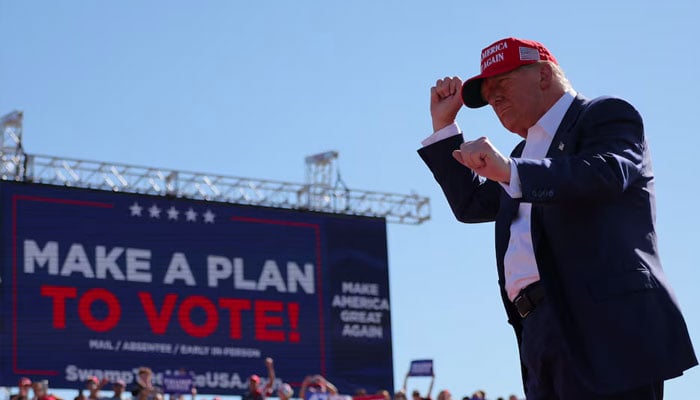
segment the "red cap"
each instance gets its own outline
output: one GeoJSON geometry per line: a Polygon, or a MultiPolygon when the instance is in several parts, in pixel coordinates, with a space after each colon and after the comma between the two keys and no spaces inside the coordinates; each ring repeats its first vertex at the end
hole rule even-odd
{"type": "Polygon", "coordinates": [[[96,376],[92,376],[88,378],[86,382],[89,383],[94,383],[98,385],[99,385],[100,381],[96,376]]]}
{"type": "Polygon", "coordinates": [[[29,378],[25,377],[22,377],[19,382],[19,386],[22,387],[22,386],[31,385],[32,383],[32,382],[29,378]]]}
{"type": "Polygon", "coordinates": [[[512,71],[522,66],[535,63],[539,61],[550,61],[557,64],[555,57],[540,43],[535,41],[519,39],[510,37],[500,40],[484,48],[481,53],[481,73],[467,80],[462,87],[462,98],[465,105],[471,108],[478,108],[487,105],[481,94],[481,86],[483,79],[512,71]]]}
{"type": "Polygon", "coordinates": [[[259,376],[254,374],[255,375],[251,375],[249,379],[251,381],[259,382],[260,381],[260,377],[259,376]]]}

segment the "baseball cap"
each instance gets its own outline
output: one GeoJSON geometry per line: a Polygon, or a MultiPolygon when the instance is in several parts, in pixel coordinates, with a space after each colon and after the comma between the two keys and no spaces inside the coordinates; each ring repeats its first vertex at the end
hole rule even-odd
{"type": "Polygon", "coordinates": [[[509,37],[493,43],[482,50],[481,55],[481,73],[469,79],[463,84],[462,91],[462,98],[465,105],[470,108],[478,108],[487,105],[481,94],[481,85],[484,79],[490,77],[509,72],[522,66],[531,64],[541,61],[549,61],[558,64],[554,56],[539,42],[509,37]]]}
{"type": "Polygon", "coordinates": [[[25,377],[22,377],[19,382],[19,385],[20,387],[30,385],[32,384],[32,382],[29,378],[25,377]]]}
{"type": "Polygon", "coordinates": [[[96,376],[92,376],[87,379],[86,383],[95,383],[95,384],[99,385],[100,381],[96,376]]]}
{"type": "Polygon", "coordinates": [[[258,375],[254,374],[255,375],[251,375],[249,379],[251,381],[259,382],[260,381],[260,377],[258,375]]]}

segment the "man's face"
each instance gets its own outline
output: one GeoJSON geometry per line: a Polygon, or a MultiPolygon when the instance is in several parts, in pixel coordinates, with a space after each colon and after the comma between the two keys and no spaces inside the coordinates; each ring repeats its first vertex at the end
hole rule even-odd
{"type": "Polygon", "coordinates": [[[124,386],[123,386],[120,384],[114,384],[113,388],[114,392],[117,397],[121,395],[122,394],[124,390],[124,386]]]}
{"type": "Polygon", "coordinates": [[[540,68],[543,68],[541,64],[531,64],[506,73],[487,78],[482,83],[481,90],[482,96],[493,109],[503,126],[510,131],[525,137],[528,129],[534,125],[544,113],[542,96],[540,68]]]}
{"type": "Polygon", "coordinates": [[[42,384],[38,382],[33,385],[33,390],[36,397],[42,397],[46,396],[46,392],[44,389],[42,384]]]}
{"type": "Polygon", "coordinates": [[[147,372],[143,371],[138,373],[139,376],[142,381],[147,384],[150,384],[151,375],[147,372]]]}
{"type": "Polygon", "coordinates": [[[20,387],[20,389],[21,393],[26,396],[27,392],[28,394],[29,389],[31,389],[32,385],[30,384],[25,384],[20,387]]]}
{"type": "Polygon", "coordinates": [[[258,387],[258,383],[256,380],[250,379],[249,380],[249,389],[252,393],[253,392],[257,391],[258,387]]]}

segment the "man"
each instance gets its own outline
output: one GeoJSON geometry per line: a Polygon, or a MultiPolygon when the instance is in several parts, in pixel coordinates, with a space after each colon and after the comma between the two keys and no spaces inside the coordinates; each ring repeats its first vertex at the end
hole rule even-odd
{"type": "Polygon", "coordinates": [[[448,391],[450,390],[444,389],[446,390],[442,390],[438,393],[437,400],[452,400],[452,397],[450,392],[448,391]]]}
{"type": "Polygon", "coordinates": [[[483,390],[479,390],[475,392],[474,392],[471,398],[471,400],[484,400],[486,399],[486,395],[484,391],[483,390]]]}
{"type": "Polygon", "coordinates": [[[272,389],[275,379],[275,375],[273,359],[269,357],[265,359],[265,364],[268,371],[268,378],[264,387],[260,388],[260,377],[257,375],[251,375],[249,378],[249,390],[242,396],[242,400],[263,400],[272,393],[272,389]]]}
{"type": "MultiPolygon", "coordinates": [[[[431,400],[431,390],[428,390],[426,397],[422,397],[419,390],[414,389],[412,392],[411,397],[412,395],[412,400],[431,400]]],[[[432,390],[432,385],[431,388],[432,390]]]]}
{"type": "MultiPolygon", "coordinates": [[[[431,375],[431,380],[425,397],[420,396],[420,391],[416,390],[412,390],[412,400],[430,400],[435,380],[435,374],[433,369],[431,375]]],[[[407,391],[407,383],[408,379],[411,375],[410,366],[408,371],[405,376],[402,387],[401,392],[405,395],[407,391]]]]}
{"type": "Polygon", "coordinates": [[[12,395],[9,400],[29,400],[28,394],[30,389],[32,388],[32,381],[26,377],[22,377],[19,381],[18,389],[19,389],[18,394],[12,395]]]}
{"type": "Polygon", "coordinates": [[[162,395],[162,390],[160,387],[154,386],[152,382],[153,378],[153,371],[148,367],[143,366],[138,368],[135,384],[131,390],[134,400],[153,400],[157,398],[157,395],[162,395]]]}
{"type": "Polygon", "coordinates": [[[87,379],[86,384],[86,388],[88,392],[87,400],[100,400],[99,392],[102,388],[102,387],[108,383],[108,379],[104,378],[101,381],[97,376],[92,376],[87,379]]]}
{"type": "Polygon", "coordinates": [[[36,381],[32,383],[32,387],[34,392],[34,398],[37,400],[62,400],[62,398],[52,394],[48,393],[49,387],[49,380],[42,380],[40,381],[36,381]]]}
{"type": "Polygon", "coordinates": [[[287,383],[284,383],[278,387],[277,393],[280,400],[289,400],[293,397],[294,392],[293,388],[287,383]]]}
{"type": "Polygon", "coordinates": [[[302,383],[299,393],[299,399],[305,400],[311,397],[315,394],[320,394],[337,395],[338,391],[335,385],[330,382],[320,375],[315,375],[311,376],[307,376],[302,383]]]}
{"type": "Polygon", "coordinates": [[[126,386],[125,382],[121,379],[119,379],[113,382],[113,393],[112,397],[108,398],[108,400],[123,400],[122,397],[126,386]]]}
{"type": "Polygon", "coordinates": [[[400,390],[394,394],[394,400],[407,400],[407,398],[405,392],[400,390]]]}
{"type": "Polygon", "coordinates": [[[568,82],[553,55],[540,43],[507,37],[482,50],[481,73],[463,83],[458,77],[440,79],[431,90],[431,111],[434,133],[424,141],[419,153],[438,181],[457,219],[469,223],[495,221],[497,267],[501,295],[519,345],[525,391],[528,399],[660,399],[663,395],[663,381],[680,375],[697,363],[683,317],[660,264],[656,243],[653,174],[641,117],[633,107],[621,99],[606,97],[589,100],[577,94],[568,82]],[[486,137],[464,142],[455,119],[463,103],[470,109],[490,105],[505,128],[525,138],[508,157],[503,156],[486,137]]]}

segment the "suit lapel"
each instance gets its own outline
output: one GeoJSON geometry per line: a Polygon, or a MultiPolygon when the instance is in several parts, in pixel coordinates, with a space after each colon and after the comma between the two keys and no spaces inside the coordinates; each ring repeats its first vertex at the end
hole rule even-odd
{"type": "MultiPolygon", "coordinates": [[[[587,101],[583,96],[577,95],[565,114],[557,130],[545,158],[556,158],[564,155],[573,154],[576,150],[576,125],[582,112],[585,108],[587,101]]],[[[536,256],[538,247],[542,242],[541,220],[541,214],[543,210],[543,206],[538,204],[533,204],[531,211],[531,234],[533,246],[536,256]]],[[[541,272],[542,266],[538,263],[541,272]]]]}
{"type": "Polygon", "coordinates": [[[575,126],[587,100],[582,95],[577,95],[565,114],[554,136],[551,144],[546,155],[546,158],[553,158],[563,154],[571,154],[575,148],[574,126],[575,126]]]}

